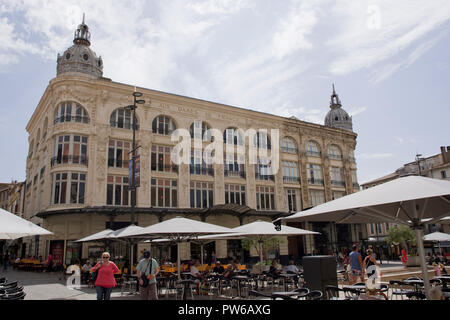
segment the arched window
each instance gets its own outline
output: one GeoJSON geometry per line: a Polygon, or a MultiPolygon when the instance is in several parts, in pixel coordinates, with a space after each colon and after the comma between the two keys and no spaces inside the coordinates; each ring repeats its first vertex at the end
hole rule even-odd
{"type": "Polygon", "coordinates": [[[293,153],[293,154],[297,153],[297,147],[295,142],[292,138],[286,137],[282,139],[281,144],[281,148],[282,152],[287,153],[293,153]]]}
{"type": "Polygon", "coordinates": [[[223,135],[224,143],[228,144],[232,144],[241,146],[244,145],[244,138],[243,131],[236,128],[230,127],[225,130],[223,135]]]}
{"type": "Polygon", "coordinates": [[[307,155],[319,157],[321,156],[321,154],[319,146],[316,142],[312,141],[308,141],[306,144],[306,149],[307,155]]]}
{"type": "Polygon", "coordinates": [[[61,102],[57,108],[55,114],[55,124],[66,122],[89,123],[89,119],[88,115],[86,111],[82,106],[75,102],[61,102]]]}
{"type": "Polygon", "coordinates": [[[266,149],[271,150],[271,144],[270,139],[265,131],[258,131],[256,135],[254,137],[254,146],[261,149],[266,149]]]}
{"type": "Polygon", "coordinates": [[[328,155],[331,159],[340,160],[342,159],[342,154],[340,148],[336,145],[330,145],[328,148],[328,155]]]}
{"type": "Polygon", "coordinates": [[[207,131],[211,128],[204,122],[197,120],[191,124],[190,129],[190,134],[192,139],[201,139],[204,141],[211,141],[211,131],[207,131]]]}
{"type": "Polygon", "coordinates": [[[152,132],[157,134],[166,135],[171,135],[174,130],[176,130],[176,128],[175,124],[171,118],[166,116],[161,115],[155,118],[152,123],[152,132]]]}
{"type": "MultiPolygon", "coordinates": [[[[112,113],[110,117],[110,126],[114,128],[131,129],[132,129],[133,119],[132,121],[133,115],[131,110],[126,110],[123,108],[119,108],[112,112],[112,113]]],[[[136,129],[138,129],[138,121],[136,117],[136,129]]]]}

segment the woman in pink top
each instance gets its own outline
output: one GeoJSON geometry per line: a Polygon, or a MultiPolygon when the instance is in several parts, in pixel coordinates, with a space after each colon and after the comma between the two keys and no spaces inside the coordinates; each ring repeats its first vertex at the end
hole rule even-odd
{"type": "Polygon", "coordinates": [[[117,285],[114,276],[114,275],[119,269],[113,262],[109,261],[111,255],[107,252],[102,253],[102,262],[97,263],[92,270],[94,273],[98,268],[98,273],[97,278],[95,282],[97,293],[97,300],[110,300],[110,296],[113,288],[117,285]]]}

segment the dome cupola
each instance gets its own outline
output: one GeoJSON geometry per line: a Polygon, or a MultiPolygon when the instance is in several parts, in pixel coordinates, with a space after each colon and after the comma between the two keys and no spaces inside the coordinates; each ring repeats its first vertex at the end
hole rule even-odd
{"type": "Polygon", "coordinates": [[[348,115],[348,114],[342,107],[341,102],[338,95],[336,94],[334,84],[333,85],[333,92],[331,96],[331,100],[330,105],[331,110],[327,114],[325,118],[325,126],[352,131],[353,131],[352,126],[352,117],[348,115]]]}
{"type": "Polygon", "coordinates": [[[99,78],[103,76],[103,62],[101,57],[97,57],[94,51],[89,48],[91,44],[89,27],[85,23],[84,13],[83,15],[83,22],[80,24],[75,32],[73,41],[74,45],[66,50],[62,56],[58,54],[57,63],[57,76],[58,76],[64,73],[75,72],[86,74],[99,78]]]}

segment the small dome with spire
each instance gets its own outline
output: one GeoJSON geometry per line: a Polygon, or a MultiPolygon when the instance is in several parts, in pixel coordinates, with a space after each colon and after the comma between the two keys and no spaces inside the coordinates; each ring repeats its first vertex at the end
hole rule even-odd
{"type": "Polygon", "coordinates": [[[74,45],[66,50],[62,56],[58,54],[57,63],[57,76],[69,72],[75,72],[87,74],[98,78],[103,76],[103,62],[101,57],[97,57],[96,53],[89,48],[91,44],[89,28],[85,23],[85,17],[83,13],[83,20],[75,32],[73,41],[74,45]]]}
{"type": "Polygon", "coordinates": [[[342,107],[341,102],[338,95],[336,94],[334,84],[333,85],[333,92],[331,96],[331,100],[330,105],[331,110],[327,114],[325,118],[325,126],[352,131],[353,131],[352,126],[352,117],[348,115],[348,114],[342,107]]]}

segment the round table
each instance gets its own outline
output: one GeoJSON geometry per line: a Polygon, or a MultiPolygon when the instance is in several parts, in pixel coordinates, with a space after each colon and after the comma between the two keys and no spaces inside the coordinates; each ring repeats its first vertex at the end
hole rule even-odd
{"type": "Polygon", "coordinates": [[[282,278],[283,278],[283,281],[285,292],[288,292],[287,284],[286,280],[289,279],[296,278],[294,277],[298,276],[297,274],[293,273],[281,273],[277,275],[282,278]]]}
{"type": "Polygon", "coordinates": [[[241,288],[240,283],[243,281],[247,281],[248,279],[248,277],[243,275],[238,275],[233,277],[232,276],[232,280],[237,280],[238,298],[241,298],[241,288]]]}

